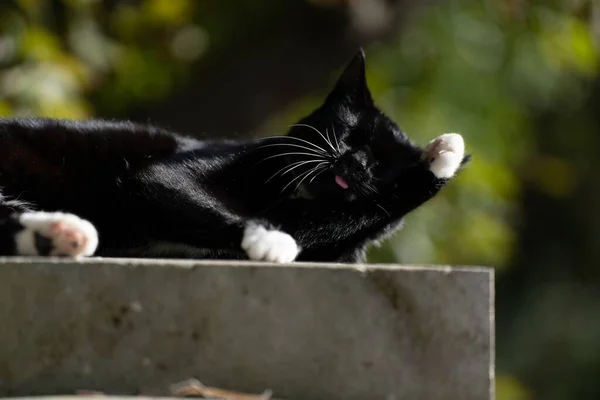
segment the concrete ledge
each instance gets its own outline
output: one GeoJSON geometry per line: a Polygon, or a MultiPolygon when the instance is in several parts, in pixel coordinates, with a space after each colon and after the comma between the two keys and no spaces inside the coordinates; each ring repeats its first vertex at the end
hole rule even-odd
{"type": "Polygon", "coordinates": [[[170,385],[192,377],[208,385],[249,393],[261,393],[270,388],[275,398],[294,400],[412,399],[477,400],[493,398],[493,270],[484,268],[464,268],[309,264],[275,265],[259,263],[112,259],[89,259],[79,262],[54,259],[0,258],[0,396],[24,396],[72,394],[81,389],[104,391],[112,394],[166,396],[170,385]]]}

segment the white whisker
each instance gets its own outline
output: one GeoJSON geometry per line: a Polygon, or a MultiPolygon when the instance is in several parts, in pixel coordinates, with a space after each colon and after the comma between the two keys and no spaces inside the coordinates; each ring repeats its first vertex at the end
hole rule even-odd
{"type": "MultiPolygon", "coordinates": [[[[293,179],[282,189],[281,193],[283,193],[287,187],[289,187],[292,183],[301,178],[304,177],[309,174],[314,170],[314,168],[300,174],[293,179]]],[[[329,162],[325,162],[323,163],[329,164],[329,162]]]]}
{"type": "MultiPolygon", "coordinates": [[[[325,133],[328,143],[332,144],[331,137],[330,139],[329,133],[327,127],[325,130],[325,133]]],[[[331,146],[333,149],[335,152],[335,148],[332,146],[331,146]]]]}
{"type": "Polygon", "coordinates": [[[286,169],[288,169],[280,175],[282,176],[300,166],[312,163],[323,163],[323,161],[319,160],[308,160],[306,161],[298,161],[285,166],[284,167],[280,169],[268,179],[264,182],[267,183],[282,171],[286,169]]]}
{"type": "Polygon", "coordinates": [[[326,150],[319,146],[309,141],[299,138],[291,136],[273,136],[269,138],[292,139],[297,140],[311,145],[318,149],[324,153],[326,154],[330,154],[326,150]]]}
{"type": "Polygon", "coordinates": [[[318,176],[329,169],[329,165],[326,166],[322,167],[321,166],[322,170],[319,172],[314,176],[313,176],[309,182],[309,184],[313,182],[318,176]]]}
{"type": "Polygon", "coordinates": [[[271,144],[259,146],[258,148],[272,147],[275,146],[286,146],[302,148],[303,149],[315,153],[313,154],[325,155],[329,156],[329,154],[304,146],[296,144],[286,143],[278,143],[276,144],[271,144]]]}
{"type": "Polygon", "coordinates": [[[325,137],[319,130],[314,127],[310,125],[304,124],[295,124],[294,126],[302,127],[306,127],[312,129],[320,135],[323,139],[331,148],[334,152],[334,154],[336,150],[330,142],[325,137]]]}
{"type": "Polygon", "coordinates": [[[304,180],[310,176],[313,173],[317,170],[317,167],[316,167],[312,169],[311,169],[309,173],[304,176],[304,178],[302,178],[296,186],[294,190],[297,191],[300,186],[304,180]]]}
{"type": "MultiPolygon", "coordinates": [[[[273,178],[284,170],[288,168],[293,167],[300,164],[302,164],[306,161],[298,161],[291,164],[286,165],[281,168],[268,178],[265,182],[265,184],[267,183],[273,178]]],[[[316,159],[315,162],[318,162],[316,159]]]]}
{"type": "Polygon", "coordinates": [[[338,141],[337,136],[335,132],[335,128],[333,124],[332,126],[333,136],[336,143],[336,145],[338,153],[339,154],[341,155],[341,151],[340,146],[338,141]]]}
{"type": "MultiPolygon", "coordinates": [[[[326,164],[329,162],[317,160],[309,160],[301,163],[301,165],[305,165],[311,163],[319,163],[316,167],[320,166],[322,164],[326,164]]],[[[282,173],[282,176],[296,168],[294,167],[292,168],[291,168],[282,173]]]]}
{"type": "Polygon", "coordinates": [[[375,203],[378,207],[382,209],[388,216],[389,217],[391,217],[387,210],[384,207],[377,203],[375,203]]]}
{"type": "Polygon", "coordinates": [[[321,156],[312,153],[298,152],[287,152],[289,153],[284,153],[278,154],[262,159],[259,163],[273,158],[280,157],[288,155],[304,155],[318,158],[320,160],[325,161],[326,159],[321,156]]]}
{"type": "Polygon", "coordinates": [[[305,175],[306,174],[310,172],[312,170],[308,170],[300,174],[294,178],[287,184],[284,187],[281,191],[282,194],[286,189],[288,187],[294,182],[305,175]]]}
{"type": "Polygon", "coordinates": [[[312,167],[312,170],[317,170],[323,168],[329,167],[332,164],[329,162],[322,162],[316,165],[317,166],[312,167]]]}
{"type": "Polygon", "coordinates": [[[331,166],[331,164],[325,164],[327,165],[323,165],[315,167],[314,170],[316,173],[311,179],[308,183],[312,183],[316,177],[317,177],[324,172],[328,170],[331,166]]]}

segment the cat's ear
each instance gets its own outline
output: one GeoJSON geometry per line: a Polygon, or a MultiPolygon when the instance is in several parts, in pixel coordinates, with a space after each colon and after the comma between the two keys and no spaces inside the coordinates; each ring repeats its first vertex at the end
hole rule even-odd
{"type": "Polygon", "coordinates": [[[370,92],[367,85],[365,69],[365,53],[361,47],[348,64],[338,79],[334,88],[326,99],[326,103],[344,103],[355,106],[360,108],[365,107],[369,107],[374,105],[370,92]]]}

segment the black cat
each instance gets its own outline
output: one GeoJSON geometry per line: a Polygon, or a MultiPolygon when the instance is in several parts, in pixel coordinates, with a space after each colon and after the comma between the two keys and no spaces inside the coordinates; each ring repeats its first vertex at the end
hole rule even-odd
{"type": "Polygon", "coordinates": [[[81,122],[43,119],[0,119],[0,255],[37,255],[229,258],[287,262],[295,260],[356,262],[363,260],[366,245],[394,231],[405,215],[431,198],[452,178],[469,157],[464,157],[464,142],[459,134],[445,134],[433,140],[424,148],[413,145],[397,125],[376,108],[366,85],[364,55],[361,50],[351,61],[322,106],[293,126],[287,135],[247,141],[202,141],[173,134],[154,127],[124,122],[92,121],[81,122]]]}

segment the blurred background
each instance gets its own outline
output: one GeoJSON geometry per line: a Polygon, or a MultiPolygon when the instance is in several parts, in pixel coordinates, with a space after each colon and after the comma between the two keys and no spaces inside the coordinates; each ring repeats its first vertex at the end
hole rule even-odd
{"type": "Polygon", "coordinates": [[[494,0],[462,1],[376,0],[105,0],[7,0],[0,2],[0,116],[105,117],[152,122],[174,130],[203,137],[243,137],[279,134],[322,101],[338,74],[360,45],[366,49],[369,85],[377,102],[415,141],[423,144],[442,132],[461,132],[474,158],[470,166],[436,198],[408,217],[404,229],[384,245],[371,251],[371,262],[487,265],[497,268],[497,399],[600,399],[600,163],[596,153],[600,151],[600,2],[592,0],[494,0]]]}

